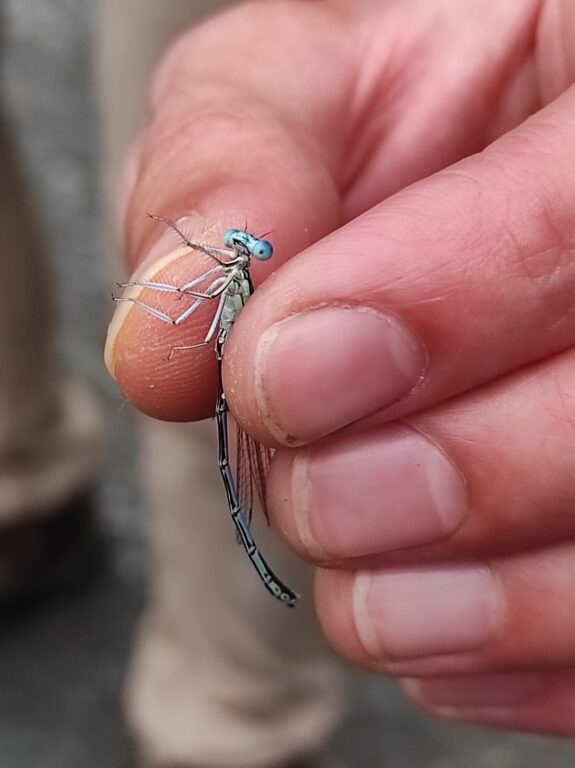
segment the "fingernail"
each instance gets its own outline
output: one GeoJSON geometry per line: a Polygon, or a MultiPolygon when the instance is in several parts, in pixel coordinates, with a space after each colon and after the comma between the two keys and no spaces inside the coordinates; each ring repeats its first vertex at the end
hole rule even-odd
{"type": "Polygon", "coordinates": [[[520,704],[540,694],[544,686],[544,676],[536,673],[510,673],[508,674],[477,675],[449,678],[432,678],[403,680],[402,684],[408,694],[417,701],[434,707],[459,708],[483,708],[509,706],[520,704]]]}
{"type": "MultiPolygon", "coordinates": [[[[181,242],[172,230],[166,229],[152,247],[129,280],[147,280],[151,281],[159,279],[162,272],[171,264],[190,253],[190,249],[181,242]]],[[[110,375],[115,378],[117,342],[129,313],[134,310],[134,305],[128,302],[121,302],[116,304],[107,331],[104,349],[104,361],[110,375]]],[[[205,227],[198,215],[190,215],[178,220],[177,225],[193,240],[205,241],[205,227]]],[[[122,297],[137,297],[144,289],[136,285],[122,291],[122,297]]],[[[195,253],[196,261],[200,258],[195,253]]]]}
{"type": "Polygon", "coordinates": [[[304,453],[298,467],[299,483],[292,483],[293,492],[301,496],[292,500],[296,525],[300,528],[304,544],[310,541],[319,544],[319,551],[309,553],[316,556],[351,557],[373,554],[435,541],[444,537],[458,528],[466,517],[468,505],[465,481],[459,470],[438,447],[418,432],[402,425],[391,425],[385,428],[347,437],[304,453]]]}
{"type": "Polygon", "coordinates": [[[256,394],[262,417],[271,433],[281,442],[289,444],[297,440],[308,440],[331,432],[389,405],[411,390],[421,377],[426,361],[426,355],[420,339],[396,319],[369,308],[350,308],[339,307],[319,309],[289,318],[271,327],[259,340],[256,357],[256,394]]]}
{"type": "Polygon", "coordinates": [[[487,566],[479,565],[435,568],[416,568],[409,570],[361,573],[356,578],[353,595],[353,606],[357,632],[367,652],[377,659],[402,659],[474,651],[486,643],[494,634],[498,621],[498,600],[494,577],[487,566]]]}

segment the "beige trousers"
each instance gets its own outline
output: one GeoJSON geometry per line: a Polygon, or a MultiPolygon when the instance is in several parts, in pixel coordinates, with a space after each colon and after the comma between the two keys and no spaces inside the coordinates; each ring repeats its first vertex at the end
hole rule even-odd
{"type": "MultiPolygon", "coordinates": [[[[235,538],[217,468],[215,424],[185,425],[164,424],[145,419],[142,426],[143,464],[142,477],[153,518],[153,563],[150,601],[139,633],[127,689],[128,718],[149,766],[190,766],[255,768],[276,765],[320,748],[338,720],[341,708],[341,690],[338,667],[326,647],[313,614],[310,569],[295,559],[264,525],[255,526],[258,543],[278,574],[303,595],[295,611],[276,602],[264,589],[235,538]]],[[[143,119],[149,79],[159,56],[174,36],[203,15],[228,3],[205,0],[101,0],[99,21],[98,86],[102,110],[106,197],[110,199],[131,140],[143,119]]]]}
{"type": "Polygon", "coordinates": [[[3,118],[0,113],[0,232],[2,240],[0,250],[0,527],[50,513],[94,481],[98,463],[99,412],[94,400],[78,382],[63,378],[55,371],[50,348],[50,310],[47,296],[44,253],[35,218],[29,206],[16,151],[3,118]]]}

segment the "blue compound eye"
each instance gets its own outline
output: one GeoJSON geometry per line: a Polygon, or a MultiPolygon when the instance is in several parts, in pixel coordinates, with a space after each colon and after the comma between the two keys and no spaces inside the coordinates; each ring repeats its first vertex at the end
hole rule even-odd
{"type": "Polygon", "coordinates": [[[273,246],[269,241],[265,240],[255,240],[251,248],[251,252],[257,259],[262,260],[266,260],[272,257],[273,253],[273,246]]]}
{"type": "Polygon", "coordinates": [[[233,247],[233,240],[236,235],[241,231],[237,229],[229,229],[224,233],[223,240],[224,244],[228,247],[233,247]]]}

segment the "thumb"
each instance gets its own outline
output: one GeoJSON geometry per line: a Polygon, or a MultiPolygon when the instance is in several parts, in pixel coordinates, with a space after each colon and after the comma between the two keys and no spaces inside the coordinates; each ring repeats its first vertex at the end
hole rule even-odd
{"type": "MultiPolygon", "coordinates": [[[[248,228],[257,235],[272,230],[276,254],[270,263],[254,265],[253,279],[256,284],[286,259],[340,224],[340,201],[333,175],[337,129],[333,91],[346,89],[345,77],[321,64],[321,50],[339,30],[340,23],[327,13],[324,4],[277,3],[240,7],[186,34],[174,47],[159,72],[152,93],[152,118],[137,152],[138,166],[125,214],[125,235],[127,254],[139,280],[160,281],[180,286],[209,269],[198,253],[182,246],[164,224],[146,216],[147,212],[179,221],[183,230],[195,242],[222,247],[221,233],[230,228],[248,228]],[[265,52],[265,29],[282,30],[273,40],[274,54],[269,67],[245,57],[245,50],[265,52]],[[316,62],[289,55],[296,46],[316,62]],[[240,39],[243,47],[222,46],[222,40],[240,39]],[[298,67],[307,73],[307,89],[292,87],[304,78],[298,67]],[[323,46],[318,46],[318,35],[323,38],[323,46]]],[[[130,302],[120,303],[109,329],[106,351],[107,364],[126,398],[147,414],[168,420],[191,420],[213,414],[215,363],[212,349],[169,355],[175,345],[189,345],[204,339],[214,307],[204,306],[179,327],[160,322],[130,302]]],[[[188,297],[132,287],[130,295],[173,317],[180,315],[188,297]]]]}

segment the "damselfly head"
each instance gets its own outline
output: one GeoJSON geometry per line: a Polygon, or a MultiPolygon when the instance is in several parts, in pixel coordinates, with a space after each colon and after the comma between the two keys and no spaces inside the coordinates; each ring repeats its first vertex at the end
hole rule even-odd
{"type": "Polygon", "coordinates": [[[252,235],[244,231],[236,229],[230,229],[225,232],[223,239],[226,246],[233,249],[237,252],[251,255],[260,260],[268,260],[273,254],[273,246],[269,241],[256,238],[252,235]]]}

